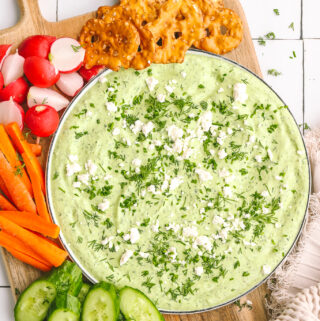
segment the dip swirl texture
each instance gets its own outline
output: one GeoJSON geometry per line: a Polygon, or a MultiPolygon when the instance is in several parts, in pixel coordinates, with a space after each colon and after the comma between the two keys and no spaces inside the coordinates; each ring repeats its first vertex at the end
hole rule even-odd
{"type": "Polygon", "coordinates": [[[287,253],[299,232],[304,216],[308,198],[309,180],[308,166],[305,149],[298,129],[288,110],[274,93],[256,77],[234,64],[217,58],[189,53],[183,64],[155,65],[144,71],[124,70],[108,73],[95,84],[68,113],[55,140],[51,158],[48,196],[63,236],[69,248],[90,275],[97,280],[107,280],[118,286],[130,285],[143,291],[164,311],[190,311],[212,307],[226,302],[244,293],[262,281],[279,263],[287,253]]]}

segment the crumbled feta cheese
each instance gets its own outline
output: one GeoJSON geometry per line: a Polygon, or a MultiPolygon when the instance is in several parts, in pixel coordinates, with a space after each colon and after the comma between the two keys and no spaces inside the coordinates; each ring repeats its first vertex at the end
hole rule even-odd
{"type": "Polygon", "coordinates": [[[297,153],[299,155],[303,155],[304,153],[304,151],[300,150],[298,150],[297,153]]]}
{"type": "Polygon", "coordinates": [[[136,120],[134,124],[135,125],[131,125],[130,128],[135,135],[139,133],[142,130],[143,122],[139,121],[141,120],[136,120]]]}
{"type": "Polygon", "coordinates": [[[166,253],[168,255],[171,257],[171,261],[174,262],[176,261],[177,253],[177,251],[175,247],[170,247],[166,253]]]}
{"type": "Polygon", "coordinates": [[[226,151],[224,150],[226,149],[223,149],[218,152],[219,159],[224,159],[227,155],[226,151]]]}
{"type": "Polygon", "coordinates": [[[117,110],[117,106],[113,103],[115,102],[106,102],[106,106],[108,111],[111,112],[116,112],[117,110]]]}
{"type": "Polygon", "coordinates": [[[170,191],[172,191],[179,187],[183,182],[183,177],[178,176],[178,177],[173,178],[170,183],[170,191]]]}
{"type": "Polygon", "coordinates": [[[195,273],[197,276],[201,276],[203,274],[204,270],[205,269],[201,266],[197,266],[199,267],[195,267],[195,273]]]}
{"type": "Polygon", "coordinates": [[[157,100],[161,103],[165,102],[166,98],[167,97],[163,94],[158,94],[157,96],[157,100]]]}
{"type": "Polygon", "coordinates": [[[110,236],[106,238],[102,241],[101,242],[102,245],[108,245],[114,238],[114,236],[110,236]]]}
{"type": "Polygon", "coordinates": [[[150,120],[148,123],[143,125],[142,127],[142,131],[145,136],[149,136],[147,135],[154,129],[154,125],[150,120]]]}
{"type": "Polygon", "coordinates": [[[106,174],[104,178],[105,181],[107,181],[111,179],[112,179],[112,175],[108,174],[106,174]]]}
{"type": "Polygon", "coordinates": [[[73,164],[67,164],[66,166],[67,176],[71,176],[81,171],[81,167],[80,165],[76,163],[71,163],[73,164]]]}
{"type": "Polygon", "coordinates": [[[116,136],[120,134],[120,130],[117,126],[116,129],[115,127],[112,133],[112,135],[116,136]]]}
{"type": "Polygon", "coordinates": [[[196,174],[198,174],[199,178],[202,182],[205,182],[213,179],[213,178],[210,172],[208,172],[202,169],[197,168],[195,171],[196,174]]]}
{"type": "Polygon", "coordinates": [[[151,185],[147,187],[147,191],[152,193],[155,194],[156,192],[155,186],[153,185],[151,185]]]}
{"type": "Polygon", "coordinates": [[[81,186],[81,182],[77,182],[79,181],[75,182],[74,181],[73,186],[75,188],[80,188],[81,186]]]}
{"type": "Polygon", "coordinates": [[[236,83],[233,87],[233,94],[235,101],[237,101],[243,104],[244,103],[245,103],[248,98],[247,92],[247,88],[246,84],[242,83],[236,83]]]}
{"type": "Polygon", "coordinates": [[[224,91],[224,90],[221,86],[218,91],[218,93],[223,93],[224,91]]]}
{"type": "Polygon", "coordinates": [[[140,234],[138,229],[136,228],[131,228],[130,233],[130,242],[133,244],[137,242],[140,238],[140,234]]]}
{"type": "Polygon", "coordinates": [[[146,79],[146,83],[150,91],[153,91],[155,87],[159,82],[158,80],[153,77],[149,77],[147,78],[146,79]]]}
{"type": "Polygon", "coordinates": [[[181,74],[182,78],[186,78],[187,75],[185,71],[182,71],[181,74]]]}
{"type": "Polygon", "coordinates": [[[213,117],[212,112],[208,111],[207,111],[201,115],[199,119],[199,123],[203,130],[204,132],[209,131],[210,128],[212,124],[213,117]]]}
{"type": "Polygon", "coordinates": [[[120,164],[119,162],[119,167],[124,167],[125,165],[122,161],[120,164]]]}
{"type": "Polygon", "coordinates": [[[229,184],[233,181],[234,181],[235,177],[236,179],[235,175],[231,175],[227,177],[226,176],[225,181],[228,185],[229,184]]]}
{"type": "Polygon", "coordinates": [[[264,197],[267,197],[269,195],[268,191],[264,191],[260,194],[264,197]]]}
{"type": "Polygon", "coordinates": [[[277,181],[278,180],[281,181],[282,179],[282,177],[281,176],[277,176],[275,177],[277,181]]]}
{"type": "Polygon", "coordinates": [[[171,85],[166,85],[165,88],[166,89],[168,93],[172,93],[174,91],[173,87],[169,86],[171,85]]]}
{"type": "Polygon", "coordinates": [[[85,165],[85,169],[88,171],[90,175],[94,175],[95,174],[97,170],[97,166],[90,160],[88,160],[85,165]]]}
{"type": "Polygon", "coordinates": [[[91,111],[87,111],[85,115],[86,117],[90,118],[93,114],[93,112],[91,111]]]}
{"type": "Polygon", "coordinates": [[[171,126],[167,128],[167,130],[169,138],[173,140],[174,141],[175,141],[183,136],[183,129],[180,128],[174,125],[171,125],[171,126]]]}
{"type": "Polygon", "coordinates": [[[167,232],[169,230],[173,230],[175,234],[176,233],[177,233],[180,228],[180,225],[179,224],[169,223],[167,227],[166,228],[167,232]]]}
{"type": "Polygon", "coordinates": [[[227,197],[232,197],[233,192],[232,191],[231,187],[227,186],[226,185],[223,189],[224,196],[227,197]]]}
{"type": "Polygon", "coordinates": [[[123,237],[124,241],[129,241],[130,237],[130,234],[124,234],[123,237]]]}
{"type": "Polygon", "coordinates": [[[100,83],[104,83],[107,82],[107,78],[103,75],[99,77],[99,81],[100,83]]]}
{"type": "Polygon", "coordinates": [[[74,163],[78,161],[78,156],[76,155],[69,155],[69,158],[70,162],[74,163]]]}
{"type": "Polygon", "coordinates": [[[193,244],[193,247],[196,248],[197,246],[201,246],[205,248],[207,251],[211,251],[213,246],[212,245],[209,238],[206,236],[198,236],[195,240],[193,244]]]}
{"type": "Polygon", "coordinates": [[[139,256],[145,259],[149,257],[149,253],[141,252],[139,252],[139,256]]]}
{"type": "Polygon", "coordinates": [[[98,209],[104,212],[105,211],[109,208],[110,204],[109,200],[105,199],[103,199],[102,204],[101,202],[98,206],[98,209]]]}
{"type": "Polygon", "coordinates": [[[273,161],[273,154],[271,150],[269,148],[267,151],[270,161],[273,161]]]}
{"type": "Polygon", "coordinates": [[[133,251],[131,250],[126,250],[122,256],[121,257],[120,262],[120,266],[124,265],[132,256],[133,255],[133,251]]]}
{"type": "Polygon", "coordinates": [[[159,231],[159,220],[157,220],[155,225],[153,225],[151,226],[151,230],[156,233],[160,232],[159,231]]]}
{"type": "Polygon", "coordinates": [[[257,138],[253,135],[252,134],[249,138],[249,143],[253,144],[254,142],[255,144],[256,139],[257,138]]]}
{"type": "Polygon", "coordinates": [[[219,215],[215,215],[213,219],[213,224],[219,224],[221,225],[225,223],[225,220],[221,217],[219,215]]]}
{"type": "Polygon", "coordinates": [[[142,163],[141,159],[135,158],[137,159],[133,159],[132,164],[134,167],[140,167],[142,163]]]}
{"type": "Polygon", "coordinates": [[[263,269],[264,274],[267,275],[271,273],[271,267],[268,265],[263,265],[262,269],[263,269]]]}
{"type": "Polygon", "coordinates": [[[267,214],[271,212],[270,211],[268,208],[262,207],[262,210],[263,214],[267,214]]]}
{"type": "Polygon", "coordinates": [[[198,232],[196,227],[194,226],[190,227],[187,227],[183,228],[183,236],[186,237],[191,237],[193,238],[198,236],[198,232]]]}
{"type": "Polygon", "coordinates": [[[228,249],[223,252],[226,254],[232,253],[232,249],[230,246],[228,249]]]}
{"type": "Polygon", "coordinates": [[[259,163],[263,162],[262,161],[262,156],[261,155],[257,155],[256,157],[255,155],[255,160],[259,163]]]}
{"type": "Polygon", "coordinates": [[[86,185],[89,185],[89,174],[80,174],[82,175],[78,175],[78,180],[82,183],[86,185]]]}
{"type": "Polygon", "coordinates": [[[281,224],[277,222],[275,225],[275,226],[277,229],[281,227],[281,224]]]}

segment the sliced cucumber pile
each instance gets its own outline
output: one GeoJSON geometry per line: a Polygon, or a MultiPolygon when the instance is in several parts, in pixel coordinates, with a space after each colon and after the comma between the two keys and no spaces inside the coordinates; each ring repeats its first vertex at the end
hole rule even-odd
{"type": "Polygon", "coordinates": [[[31,284],[20,296],[16,304],[14,311],[15,321],[42,321],[46,316],[49,308],[51,304],[54,300],[56,296],[56,289],[54,285],[50,282],[46,280],[38,280],[31,284]]]}
{"type": "Polygon", "coordinates": [[[76,264],[67,261],[59,268],[55,269],[44,279],[40,279],[31,284],[21,295],[18,300],[14,311],[15,321],[107,321],[164,321],[163,317],[151,300],[139,290],[129,287],[122,288],[119,293],[111,283],[101,282],[91,287],[82,281],[82,275],[81,271],[76,264]]]}
{"type": "Polygon", "coordinates": [[[119,303],[119,299],[116,293],[115,289],[113,285],[105,282],[100,282],[92,287],[87,295],[83,305],[81,320],[84,321],[116,321],[119,315],[120,310],[119,303]]]}
{"type": "Polygon", "coordinates": [[[147,296],[140,291],[136,289],[129,287],[124,287],[120,292],[119,296],[120,298],[120,307],[121,311],[127,320],[144,321],[164,321],[163,317],[154,304],[147,296]]]}

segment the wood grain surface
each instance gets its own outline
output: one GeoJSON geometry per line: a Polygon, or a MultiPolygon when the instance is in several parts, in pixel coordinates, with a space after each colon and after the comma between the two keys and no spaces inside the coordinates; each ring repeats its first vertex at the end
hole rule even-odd
{"type": "MultiPolygon", "coordinates": [[[[58,22],[48,22],[42,16],[38,4],[38,0],[19,0],[20,14],[20,21],[13,27],[0,31],[0,43],[13,43],[16,48],[21,41],[28,36],[36,34],[47,34],[57,36],[67,36],[77,38],[82,26],[86,20],[94,16],[94,12],[58,22]]],[[[222,308],[207,313],[188,315],[165,315],[167,321],[267,321],[267,313],[264,305],[266,292],[266,287],[263,285],[241,299],[241,303],[250,300],[253,304],[253,310],[245,308],[241,311],[235,304],[231,304],[222,308]]],[[[244,38],[241,44],[237,49],[225,56],[241,64],[257,74],[261,77],[261,73],[245,15],[241,6],[238,0],[225,0],[225,6],[234,10],[241,16],[244,27],[244,38]]],[[[14,298],[27,286],[42,274],[33,268],[17,260],[4,250],[2,252],[14,298]]],[[[50,141],[49,139],[41,139],[41,143],[43,147],[43,151],[41,159],[42,164],[45,168],[48,148],[50,141]]]]}

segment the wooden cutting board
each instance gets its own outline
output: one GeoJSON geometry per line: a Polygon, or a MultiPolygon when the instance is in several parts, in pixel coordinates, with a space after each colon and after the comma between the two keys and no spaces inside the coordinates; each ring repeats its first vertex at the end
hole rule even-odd
{"type": "MultiPolygon", "coordinates": [[[[13,27],[0,31],[0,44],[13,43],[16,47],[22,40],[28,36],[38,34],[46,34],[59,37],[66,36],[77,38],[82,26],[86,20],[94,16],[94,12],[55,23],[46,21],[42,16],[38,6],[38,0],[18,0],[20,10],[20,21],[13,27]]],[[[187,315],[166,315],[166,321],[259,321],[263,321],[267,320],[267,313],[264,306],[266,291],[266,287],[263,285],[245,297],[241,299],[241,303],[250,300],[253,302],[253,309],[249,310],[246,308],[239,312],[239,308],[234,304],[219,309],[214,311],[201,314],[187,315]]],[[[234,10],[241,16],[244,27],[244,38],[241,45],[234,51],[225,56],[241,64],[261,76],[261,73],[245,15],[241,6],[238,0],[225,0],[225,6],[234,10]]],[[[3,257],[12,289],[13,295],[15,299],[22,290],[41,275],[40,272],[28,266],[12,257],[8,252],[2,250],[3,257]]],[[[42,164],[45,168],[48,148],[50,141],[49,139],[42,139],[41,143],[43,147],[43,151],[41,159],[42,164]]]]}

